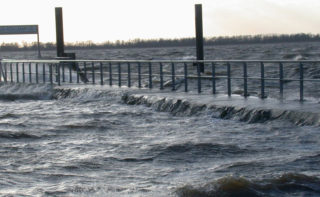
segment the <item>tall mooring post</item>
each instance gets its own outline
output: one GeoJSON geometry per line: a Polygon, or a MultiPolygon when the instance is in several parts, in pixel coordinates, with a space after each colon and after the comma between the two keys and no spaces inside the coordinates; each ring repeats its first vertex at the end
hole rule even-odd
{"type": "MultiPolygon", "coordinates": [[[[204,60],[204,56],[203,39],[203,33],[202,8],[202,4],[196,4],[195,7],[195,21],[196,39],[196,46],[197,60],[204,60]]],[[[200,72],[204,73],[204,65],[205,64],[201,63],[197,65],[199,65],[200,72]]]]}
{"type": "MultiPolygon", "coordinates": [[[[64,44],[63,25],[63,17],[62,8],[60,7],[56,7],[55,10],[56,28],[56,42],[57,54],[57,58],[55,59],[62,60],[75,60],[76,58],[76,54],[74,53],[65,53],[64,50],[64,44]]],[[[73,70],[77,71],[82,81],[86,83],[88,80],[85,75],[81,72],[77,64],[78,63],[72,62],[68,63],[72,66],[70,66],[73,70]]]]}
{"type": "Polygon", "coordinates": [[[62,8],[60,7],[56,7],[55,10],[56,28],[56,43],[57,53],[57,57],[64,57],[64,44],[63,27],[63,19],[62,8]]]}

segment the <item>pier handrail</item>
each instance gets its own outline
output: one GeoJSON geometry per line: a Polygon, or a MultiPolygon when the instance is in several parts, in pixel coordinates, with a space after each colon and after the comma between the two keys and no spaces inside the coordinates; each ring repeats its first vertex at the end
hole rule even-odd
{"type": "Polygon", "coordinates": [[[122,60],[110,59],[111,60],[103,59],[99,60],[95,59],[89,59],[67,60],[55,60],[49,59],[45,60],[45,59],[41,60],[37,59],[32,60],[28,59],[22,59],[18,60],[14,59],[2,59],[0,62],[7,63],[49,63],[70,62],[100,62],[109,63],[107,62],[116,63],[125,63],[129,62],[136,63],[209,63],[213,62],[218,63],[246,63],[244,62],[251,63],[261,63],[259,62],[268,63],[316,63],[320,62],[320,60],[271,60],[265,59],[257,60],[259,59],[251,60],[225,60],[221,59],[213,60],[175,60],[177,59],[165,60],[160,59],[158,60],[134,60],[130,59],[126,60],[122,60]]]}
{"type": "Polygon", "coordinates": [[[278,82],[278,86],[270,90],[279,89],[279,99],[284,99],[284,95],[285,83],[290,82],[299,81],[298,85],[300,101],[304,101],[304,94],[305,82],[320,82],[320,78],[316,76],[311,78],[305,78],[304,70],[310,68],[314,69],[314,65],[316,69],[320,64],[320,60],[178,60],[174,59],[170,60],[127,60],[123,59],[119,60],[114,59],[110,60],[99,60],[95,59],[73,60],[54,59],[26,60],[2,59],[0,62],[0,81],[6,82],[27,83],[47,83],[60,85],[70,83],[86,83],[96,84],[98,81],[102,86],[107,82],[110,86],[114,85],[114,81],[118,82],[119,87],[123,86],[125,82],[128,87],[131,87],[134,80],[139,88],[146,87],[152,89],[156,82],[160,84],[159,87],[162,91],[169,84],[165,84],[165,77],[169,83],[170,88],[174,91],[183,83],[185,92],[188,92],[191,86],[188,81],[195,79],[196,89],[200,94],[203,90],[203,82],[210,81],[212,93],[216,95],[218,87],[217,83],[219,79],[226,80],[226,91],[229,96],[233,95],[232,88],[232,84],[233,80],[242,80],[240,86],[243,86],[242,94],[245,98],[250,95],[248,87],[248,80],[258,80],[259,89],[260,89],[259,98],[266,98],[266,81],[278,82]],[[295,67],[295,74],[288,77],[285,66],[295,67]],[[272,68],[272,76],[266,76],[267,72],[264,70],[272,68]],[[202,73],[200,69],[200,65],[204,65],[206,72],[202,73]],[[220,70],[218,74],[218,66],[220,70]],[[166,70],[163,69],[166,65],[166,70]],[[222,73],[221,69],[224,69],[222,73]]]}

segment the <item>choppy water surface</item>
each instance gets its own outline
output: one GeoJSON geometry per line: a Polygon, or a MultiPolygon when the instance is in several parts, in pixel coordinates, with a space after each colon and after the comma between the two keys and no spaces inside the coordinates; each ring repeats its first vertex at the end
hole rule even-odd
{"type": "MultiPolygon", "coordinates": [[[[246,196],[283,196],[320,195],[319,163],[320,159],[319,142],[319,129],[314,127],[298,127],[285,122],[274,121],[263,124],[249,124],[235,121],[214,119],[206,112],[191,117],[175,116],[162,112],[158,112],[144,106],[126,105],[121,102],[121,92],[103,88],[96,89],[80,89],[52,92],[51,99],[22,99],[14,100],[13,96],[1,101],[0,118],[0,149],[1,153],[0,174],[0,193],[17,195],[90,196],[175,196],[218,196],[224,194],[232,196],[241,192],[246,196]]],[[[36,87],[49,92],[48,87],[36,87]]]]}
{"type": "Polygon", "coordinates": [[[319,128],[311,126],[297,126],[281,120],[268,121],[262,124],[251,124],[230,120],[215,119],[210,112],[202,111],[192,116],[174,116],[165,112],[159,112],[142,105],[126,105],[121,101],[122,91],[111,89],[107,87],[85,88],[74,88],[57,91],[48,86],[24,85],[1,85],[0,91],[0,195],[17,196],[320,196],[320,145],[319,128]]]}

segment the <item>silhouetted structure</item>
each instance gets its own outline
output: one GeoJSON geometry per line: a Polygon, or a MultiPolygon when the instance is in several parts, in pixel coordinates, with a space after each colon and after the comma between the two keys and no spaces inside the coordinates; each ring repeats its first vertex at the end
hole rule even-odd
{"type": "Polygon", "coordinates": [[[65,57],[64,50],[64,44],[63,27],[63,19],[62,8],[60,7],[56,7],[55,10],[56,29],[56,43],[57,53],[57,57],[65,57]]]}
{"type": "MultiPolygon", "coordinates": [[[[57,57],[58,59],[75,60],[76,58],[76,57],[75,53],[65,53],[64,50],[64,45],[63,26],[63,17],[62,8],[60,7],[56,7],[55,10],[56,28],[56,41],[57,57]]],[[[84,73],[83,73],[75,62],[71,62],[73,63],[68,63],[73,70],[78,71],[80,79],[84,82],[88,82],[88,80],[84,73]]]]}
{"type": "MultiPolygon", "coordinates": [[[[202,11],[202,5],[200,4],[196,4],[195,7],[195,20],[196,38],[196,52],[197,60],[204,60],[204,56],[203,41],[204,41],[203,36],[202,11]]],[[[200,72],[204,72],[204,65],[203,63],[201,64],[196,66],[199,66],[200,72]]]]}

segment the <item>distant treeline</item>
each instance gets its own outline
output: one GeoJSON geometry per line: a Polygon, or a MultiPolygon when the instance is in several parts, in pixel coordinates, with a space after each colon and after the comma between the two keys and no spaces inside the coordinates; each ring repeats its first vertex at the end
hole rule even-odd
{"type": "MultiPolygon", "coordinates": [[[[178,39],[137,39],[126,41],[122,41],[118,40],[114,42],[107,41],[102,43],[96,43],[89,41],[70,43],[65,43],[65,49],[69,50],[82,49],[101,49],[124,48],[135,48],[168,47],[191,46],[195,46],[195,38],[182,38],[178,39]]],[[[277,35],[279,34],[265,35],[251,35],[229,36],[222,36],[209,38],[205,38],[204,45],[219,45],[242,44],[252,44],[257,43],[261,44],[268,43],[298,42],[303,42],[320,41],[320,34],[307,34],[301,33],[299,34],[285,34],[277,35]]],[[[27,43],[25,42],[20,45],[17,43],[2,43],[0,46],[0,51],[7,51],[30,50],[37,50],[37,42],[27,43]]],[[[46,43],[40,43],[41,50],[55,50],[56,47],[54,42],[50,42],[46,43]]]]}

